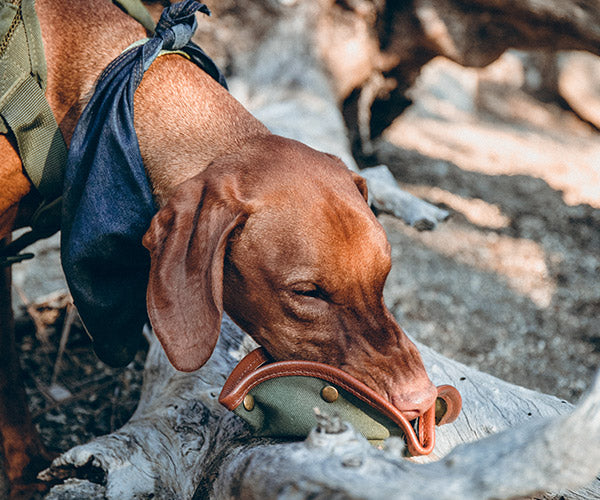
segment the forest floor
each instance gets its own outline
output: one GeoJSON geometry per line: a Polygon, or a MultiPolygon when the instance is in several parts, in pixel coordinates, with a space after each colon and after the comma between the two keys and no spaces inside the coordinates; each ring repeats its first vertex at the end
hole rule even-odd
{"type": "Polygon", "coordinates": [[[415,103],[394,122],[377,145],[377,161],[388,165],[404,189],[451,211],[451,218],[432,232],[418,232],[389,217],[381,217],[393,247],[394,267],[387,284],[387,302],[408,332],[442,354],[514,383],[574,401],[589,384],[600,363],[600,135],[595,128],[579,120],[571,111],[554,103],[543,103],[520,89],[518,56],[509,53],[485,70],[466,69],[440,58],[426,66],[412,94],[415,103]]]}
{"type": "MultiPolygon", "coordinates": [[[[495,68],[477,71],[437,59],[426,66],[412,96],[415,103],[390,127],[376,145],[376,162],[387,164],[405,189],[452,212],[452,216],[432,232],[418,232],[391,216],[379,215],[392,245],[394,265],[386,286],[386,302],[408,333],[446,356],[514,383],[575,401],[590,382],[600,360],[600,133],[558,104],[541,102],[501,75],[512,74],[519,62],[509,55],[500,60],[495,68]]],[[[58,238],[54,238],[39,246],[37,259],[14,267],[18,314],[18,337],[35,419],[47,444],[60,451],[122,426],[134,411],[142,382],[143,352],[124,370],[109,369],[95,358],[87,337],[76,320],[58,370],[56,364],[67,298],[47,293],[64,289],[58,259],[58,238]],[[29,310],[39,322],[37,328],[22,303],[39,302],[29,310]]]]}

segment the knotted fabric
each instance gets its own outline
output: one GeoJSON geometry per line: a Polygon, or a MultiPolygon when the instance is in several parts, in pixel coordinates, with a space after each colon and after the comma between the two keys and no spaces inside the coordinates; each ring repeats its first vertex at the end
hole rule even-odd
{"type": "Polygon", "coordinates": [[[151,39],[124,52],[105,69],[97,82],[94,94],[80,117],[72,138],[65,175],[62,224],[62,264],[69,288],[84,324],[94,343],[94,348],[100,359],[113,366],[123,366],[133,359],[138,347],[143,326],[147,319],[145,300],[149,269],[149,254],[140,242],[157,210],[145,171],[133,122],[134,93],[141,81],[144,73],[162,50],[181,50],[194,62],[226,88],[225,79],[213,61],[196,45],[189,41],[196,27],[195,11],[211,14],[205,5],[193,0],[186,0],[165,9],[151,39]]]}

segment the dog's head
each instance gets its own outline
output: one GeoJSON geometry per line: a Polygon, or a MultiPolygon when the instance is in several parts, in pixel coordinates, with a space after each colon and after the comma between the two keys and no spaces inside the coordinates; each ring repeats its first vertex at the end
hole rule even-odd
{"type": "Polygon", "coordinates": [[[383,301],[383,287],[391,266],[390,248],[384,231],[368,206],[365,180],[348,170],[340,160],[291,140],[269,135],[246,145],[242,150],[215,162],[206,170],[182,184],[155,217],[143,240],[152,257],[147,299],[148,312],[153,327],[174,367],[187,372],[199,368],[210,356],[217,341],[223,310],[277,360],[299,359],[322,362],[343,369],[389,399],[399,409],[415,417],[433,404],[437,392],[427,376],[418,351],[390,314],[383,301]]]}

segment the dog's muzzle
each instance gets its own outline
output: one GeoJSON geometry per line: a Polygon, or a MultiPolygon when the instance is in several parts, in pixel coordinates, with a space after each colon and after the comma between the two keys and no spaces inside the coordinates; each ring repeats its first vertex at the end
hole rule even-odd
{"type": "Polygon", "coordinates": [[[286,361],[274,362],[262,347],[245,356],[231,373],[225,384],[219,397],[219,402],[245,420],[257,436],[304,439],[317,424],[315,408],[321,413],[338,417],[343,421],[348,422],[371,442],[377,444],[391,436],[404,437],[408,453],[413,456],[430,454],[435,445],[435,426],[453,422],[460,413],[462,402],[459,392],[450,385],[439,386],[437,402],[419,418],[410,421],[388,401],[361,382],[340,369],[321,363],[306,361],[286,361]]]}

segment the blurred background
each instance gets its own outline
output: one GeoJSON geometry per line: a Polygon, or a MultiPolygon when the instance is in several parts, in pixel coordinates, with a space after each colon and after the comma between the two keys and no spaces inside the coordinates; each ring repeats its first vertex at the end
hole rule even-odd
{"type": "MultiPolygon", "coordinates": [[[[386,286],[385,301],[409,334],[449,357],[509,381],[575,402],[590,382],[600,360],[600,59],[590,52],[600,53],[600,3],[588,1],[513,2],[508,0],[414,1],[355,0],[335,1],[315,1],[309,24],[316,54],[327,72],[346,125],[356,160],[361,167],[386,164],[404,189],[451,212],[451,217],[432,231],[419,232],[390,215],[378,215],[391,241],[394,263],[386,286]]],[[[14,266],[15,297],[20,342],[35,419],[46,440],[61,450],[122,426],[135,407],[140,388],[144,351],[124,370],[111,370],[96,359],[72,309],[60,271],[57,236],[37,245],[35,260],[14,266]],[[74,324],[61,352],[59,346],[65,322],[74,324]]],[[[200,22],[197,40],[233,78],[243,68],[261,42],[273,35],[272,28],[282,16],[295,16],[303,1],[256,0],[251,2],[224,0],[211,4],[213,19],[200,22]]]]}

